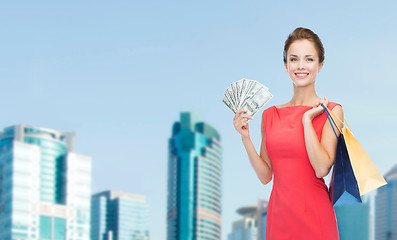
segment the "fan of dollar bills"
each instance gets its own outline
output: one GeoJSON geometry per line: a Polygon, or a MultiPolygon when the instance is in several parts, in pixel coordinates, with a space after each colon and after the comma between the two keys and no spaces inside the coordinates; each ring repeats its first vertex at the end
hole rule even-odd
{"type": "Polygon", "coordinates": [[[257,81],[243,78],[243,79],[237,81],[232,83],[226,90],[224,94],[223,102],[235,113],[238,109],[244,108],[248,110],[247,114],[254,116],[273,96],[268,90],[268,88],[257,81]]]}

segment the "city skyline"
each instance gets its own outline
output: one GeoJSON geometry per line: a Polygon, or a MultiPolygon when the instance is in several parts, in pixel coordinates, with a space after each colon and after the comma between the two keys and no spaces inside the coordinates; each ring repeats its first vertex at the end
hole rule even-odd
{"type": "Polygon", "coordinates": [[[223,155],[222,194],[222,235],[224,240],[231,231],[232,222],[240,217],[234,209],[251,204],[256,199],[269,199],[271,184],[263,186],[257,178],[249,162],[240,137],[232,125],[233,114],[222,102],[223,93],[229,84],[242,78],[255,79],[268,87],[275,97],[250,121],[250,134],[256,149],[260,148],[260,123],[262,111],[271,106],[288,102],[292,96],[292,84],[282,64],[283,44],[289,33],[300,26],[309,28],[319,35],[325,47],[325,64],[316,79],[316,89],[319,97],[327,96],[330,101],[341,103],[347,120],[354,134],[383,175],[397,162],[393,154],[397,141],[396,110],[393,103],[385,100],[387,96],[393,96],[396,86],[393,56],[396,51],[397,29],[394,16],[397,3],[390,1],[378,3],[361,1],[322,3],[315,1],[302,1],[298,9],[296,1],[238,3],[234,2],[138,2],[118,1],[111,4],[102,2],[73,2],[63,3],[18,1],[18,3],[1,3],[2,34],[0,61],[0,77],[4,91],[0,96],[4,104],[0,126],[5,127],[17,124],[24,124],[76,132],[76,152],[92,157],[93,193],[111,189],[145,195],[150,208],[150,235],[153,240],[166,239],[167,146],[171,125],[178,120],[180,111],[192,111],[217,129],[222,137],[223,155]],[[148,111],[142,111],[143,101],[148,111]]]}
{"type": "MultiPolygon", "coordinates": [[[[375,216],[368,216],[370,206],[369,202],[369,198],[365,197],[362,204],[355,204],[344,206],[339,206],[335,209],[338,220],[338,225],[342,226],[344,230],[340,233],[341,235],[343,231],[343,236],[346,238],[350,238],[353,236],[358,237],[360,240],[363,236],[359,237],[353,234],[351,231],[353,228],[356,231],[365,227],[365,220],[367,223],[369,228],[367,233],[361,232],[359,234],[363,234],[371,239],[371,235],[374,234],[374,223],[371,219],[375,216]],[[358,218],[362,221],[359,226],[357,222],[353,223],[357,217],[356,215],[362,215],[358,218]],[[339,219],[339,217],[343,217],[343,219],[339,219]]],[[[4,128],[4,131],[0,134],[1,138],[1,145],[7,144],[10,140],[6,140],[11,136],[16,139],[14,144],[16,148],[21,148],[18,146],[18,142],[24,139],[27,143],[31,142],[34,144],[41,143],[39,142],[30,140],[34,136],[40,137],[45,139],[45,137],[50,137],[55,139],[59,139],[64,142],[67,147],[68,151],[73,151],[74,147],[74,137],[75,133],[71,132],[65,133],[42,127],[37,127],[22,125],[17,125],[13,126],[4,128]]],[[[107,190],[99,193],[93,194],[93,203],[100,202],[102,203],[100,205],[96,204],[92,205],[97,207],[92,208],[91,217],[91,220],[99,220],[92,216],[105,216],[101,213],[99,214],[93,213],[97,211],[92,209],[97,209],[108,208],[106,202],[103,206],[103,203],[107,201],[111,201],[117,204],[123,199],[123,201],[138,200],[141,202],[145,202],[145,196],[129,193],[125,193],[114,191],[107,190]],[[104,199],[108,198],[109,200],[104,199]]],[[[181,112],[181,122],[175,122],[173,127],[173,131],[177,132],[181,131],[181,128],[190,126],[206,135],[210,135],[215,136],[219,138],[218,134],[215,129],[203,122],[198,122],[198,116],[193,113],[181,112]]],[[[380,203],[375,202],[376,206],[381,206],[382,215],[385,208],[391,208],[392,199],[386,200],[390,203],[386,204],[382,202],[384,202],[384,193],[388,188],[388,197],[391,199],[392,195],[390,190],[394,189],[393,185],[396,177],[397,167],[396,163],[391,169],[390,168],[385,176],[389,184],[382,187],[380,189],[374,192],[377,192],[376,200],[382,195],[382,199],[380,203]],[[381,191],[380,196],[379,191],[381,191]]],[[[60,191],[54,191],[55,194],[53,198],[48,198],[49,195],[40,195],[41,201],[53,202],[54,200],[58,204],[66,204],[66,198],[71,199],[70,197],[60,193],[56,193],[60,191]]],[[[139,217],[133,221],[139,225],[144,226],[147,224],[147,222],[142,222],[143,219],[139,217]],[[138,222],[134,221],[138,219],[138,222]]],[[[392,218],[389,215],[387,218],[389,231],[390,231],[392,218]]],[[[255,208],[263,204],[267,205],[267,200],[259,200],[258,204],[255,208]]],[[[95,225],[99,225],[101,226],[108,221],[101,218],[101,223],[95,223],[95,225]]],[[[126,212],[120,213],[121,214],[128,214],[129,211],[131,211],[131,205],[129,208],[125,208],[126,212]]],[[[109,209],[119,209],[114,207],[114,203],[109,209]]],[[[176,149],[171,148],[173,153],[177,153],[176,149]]],[[[241,214],[240,210],[247,207],[243,207],[236,211],[241,214]]],[[[131,230],[123,230],[127,233],[131,233],[131,230]]],[[[0,169],[4,170],[5,165],[2,165],[0,169]]],[[[263,221],[265,221],[266,216],[263,214],[263,221]]],[[[5,177],[3,176],[0,180],[4,181],[5,177]]],[[[256,240],[256,231],[253,236],[256,240]]],[[[382,222],[386,219],[383,215],[382,222]]],[[[384,227],[378,223],[377,226],[384,227]]],[[[263,231],[265,231],[265,224],[263,227],[263,231]]],[[[44,184],[48,186],[48,181],[44,184]]],[[[30,201],[35,201],[34,199],[30,199],[30,201]]],[[[391,212],[386,211],[388,215],[391,212]]],[[[44,186],[42,182],[39,184],[44,186]]],[[[124,206],[127,202],[123,202],[124,206]]],[[[142,209],[142,213],[146,210],[142,209]]],[[[124,221],[127,218],[123,217],[124,221]]],[[[4,188],[2,191],[4,195],[4,188]]],[[[149,205],[143,204],[147,207],[149,205]]],[[[249,208],[253,208],[250,205],[249,208]]],[[[33,158],[35,158],[33,153],[33,158]]],[[[90,182],[92,180],[87,180],[90,182]]],[[[262,226],[262,223],[259,224],[262,226]]],[[[145,233],[148,234],[148,231],[145,233]]],[[[72,159],[76,157],[72,157],[72,159]]],[[[44,177],[47,175],[43,175],[44,177]]],[[[340,231],[343,229],[339,229],[340,231]]],[[[215,139],[211,140],[214,141],[215,139]]],[[[0,198],[1,201],[1,195],[0,198]]]]}

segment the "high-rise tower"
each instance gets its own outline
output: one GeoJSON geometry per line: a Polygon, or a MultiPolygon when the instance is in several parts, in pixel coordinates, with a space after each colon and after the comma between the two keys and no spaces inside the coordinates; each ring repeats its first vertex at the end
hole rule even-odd
{"type": "Polygon", "coordinates": [[[91,236],[91,240],[149,240],[149,207],[145,200],[145,196],[141,195],[120,192],[112,191],[105,191],[93,195],[92,198],[91,236]]]}
{"type": "Polygon", "coordinates": [[[174,123],[172,130],[172,135],[169,141],[168,178],[168,196],[167,219],[167,240],[221,239],[221,171],[222,171],[220,138],[218,132],[211,126],[208,123],[200,122],[196,114],[189,112],[182,112],[180,115],[180,121],[174,123]]]}
{"type": "Polygon", "coordinates": [[[388,184],[377,189],[377,192],[375,206],[375,240],[392,240],[397,239],[397,164],[384,176],[388,184]]]}
{"type": "Polygon", "coordinates": [[[16,125],[4,129],[0,136],[0,239],[7,240],[15,239],[38,240],[84,240],[89,239],[90,227],[91,166],[91,158],[74,153],[73,148],[74,133],[65,133],[50,129],[20,125],[16,125]]]}
{"type": "Polygon", "coordinates": [[[267,213],[268,201],[260,199],[259,198],[256,206],[248,206],[242,207],[237,210],[237,213],[243,217],[241,219],[233,222],[232,225],[232,232],[228,236],[228,240],[264,240],[266,231],[266,219],[267,213]]]}

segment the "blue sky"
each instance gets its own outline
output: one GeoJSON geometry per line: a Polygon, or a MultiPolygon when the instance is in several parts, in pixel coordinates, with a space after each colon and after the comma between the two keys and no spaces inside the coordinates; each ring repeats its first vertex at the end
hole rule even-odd
{"type": "MultiPolygon", "coordinates": [[[[292,96],[292,83],[283,67],[282,56],[284,40],[297,27],[308,27],[320,36],[325,48],[325,65],[315,80],[317,95],[342,104],[346,118],[356,137],[382,173],[386,173],[397,161],[394,152],[397,146],[396,109],[393,98],[397,85],[395,61],[397,30],[395,15],[396,3],[392,1],[335,1],[331,2],[311,1],[123,1],[70,1],[66,4],[47,1],[0,3],[0,70],[2,113],[0,128],[16,124],[26,124],[76,132],[76,152],[93,157],[93,192],[110,189],[145,195],[150,206],[151,240],[166,239],[166,214],[167,144],[172,124],[179,119],[180,111],[192,111],[220,131],[223,149],[223,236],[230,232],[232,222],[239,218],[235,210],[242,206],[256,204],[258,198],[269,199],[271,184],[265,186],[260,183],[250,165],[240,138],[232,125],[233,113],[222,103],[223,93],[230,83],[245,78],[258,80],[269,88],[275,96],[260,112],[268,107],[288,102],[292,96]]],[[[260,114],[250,124],[250,134],[257,151],[260,146],[260,114]]]]}

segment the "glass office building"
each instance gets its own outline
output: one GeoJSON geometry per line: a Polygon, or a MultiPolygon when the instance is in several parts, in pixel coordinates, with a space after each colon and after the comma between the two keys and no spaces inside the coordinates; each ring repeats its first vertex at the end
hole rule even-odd
{"type": "Polygon", "coordinates": [[[265,240],[266,238],[266,224],[267,214],[267,210],[266,212],[262,212],[262,215],[260,216],[262,221],[260,227],[262,229],[258,229],[258,240],[265,240]]]}
{"type": "Polygon", "coordinates": [[[363,203],[357,203],[338,206],[334,206],[335,213],[337,220],[339,234],[340,240],[369,240],[371,231],[370,216],[370,202],[368,198],[365,202],[363,198],[363,203]]]}
{"type": "Polygon", "coordinates": [[[168,171],[167,236],[167,240],[221,239],[221,173],[222,169],[221,156],[222,153],[219,134],[214,128],[207,123],[201,122],[196,114],[189,112],[182,112],[180,115],[180,121],[173,124],[172,135],[168,144],[169,148],[168,171]]]}
{"type": "Polygon", "coordinates": [[[149,240],[149,207],[145,200],[145,196],[141,195],[111,191],[105,191],[93,195],[92,198],[91,211],[92,215],[91,220],[91,240],[149,240]]]}
{"type": "Polygon", "coordinates": [[[265,240],[266,238],[266,221],[267,217],[268,201],[266,200],[258,199],[257,208],[257,229],[258,227],[257,234],[257,239],[260,240],[265,240]]]}
{"type": "Polygon", "coordinates": [[[257,225],[258,221],[257,220],[257,207],[255,206],[248,206],[237,209],[237,213],[238,213],[243,216],[243,218],[232,223],[232,232],[228,238],[230,240],[257,240],[257,229],[258,231],[257,225]]]}
{"type": "Polygon", "coordinates": [[[20,125],[16,125],[4,129],[0,136],[0,239],[7,240],[85,240],[89,238],[90,228],[91,163],[92,158],[74,153],[73,148],[74,134],[62,132],[50,129],[20,125]]]}
{"type": "Polygon", "coordinates": [[[243,217],[241,219],[233,222],[232,225],[232,232],[228,236],[228,240],[265,240],[266,224],[266,219],[267,213],[268,201],[260,199],[259,198],[256,206],[250,206],[242,207],[237,210],[237,213],[243,217]]]}
{"type": "Polygon", "coordinates": [[[385,185],[376,190],[377,192],[375,204],[375,240],[392,240],[397,239],[397,164],[384,176],[388,184],[385,185]]]}

